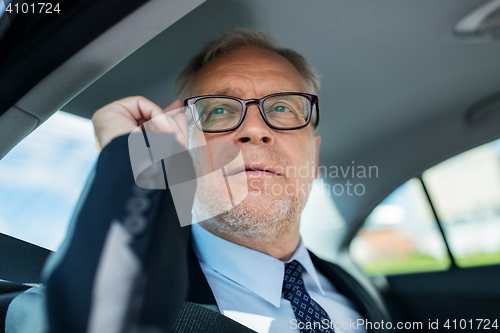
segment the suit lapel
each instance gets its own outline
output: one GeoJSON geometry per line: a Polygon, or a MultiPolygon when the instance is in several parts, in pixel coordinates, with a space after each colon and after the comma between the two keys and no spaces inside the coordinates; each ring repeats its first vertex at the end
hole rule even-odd
{"type": "Polygon", "coordinates": [[[190,280],[188,297],[182,308],[174,325],[173,332],[180,333],[196,333],[200,332],[207,333],[218,333],[222,332],[241,333],[256,333],[256,332],[220,313],[214,296],[193,249],[190,243],[188,246],[188,260],[189,276],[190,280]]]}
{"type": "Polygon", "coordinates": [[[373,323],[382,321],[387,322],[388,320],[387,316],[383,313],[379,306],[362,285],[349,274],[337,265],[323,260],[319,258],[311,252],[309,251],[312,260],[315,267],[333,283],[339,292],[355,303],[360,313],[369,321],[373,323]]]}
{"type": "Polygon", "coordinates": [[[205,276],[202,270],[197,257],[190,243],[188,246],[188,261],[189,277],[190,281],[187,301],[194,303],[205,305],[216,306],[218,310],[216,301],[211,289],[205,276]]]}

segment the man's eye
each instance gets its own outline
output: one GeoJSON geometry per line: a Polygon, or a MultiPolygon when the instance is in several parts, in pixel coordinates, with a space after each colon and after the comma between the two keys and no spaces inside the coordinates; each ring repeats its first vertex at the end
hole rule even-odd
{"type": "Polygon", "coordinates": [[[228,113],[230,112],[226,109],[222,107],[219,107],[215,108],[210,111],[210,115],[218,115],[226,113],[228,113]]]}
{"type": "Polygon", "coordinates": [[[267,112],[293,112],[290,108],[283,106],[277,106],[272,109],[267,112]]]}

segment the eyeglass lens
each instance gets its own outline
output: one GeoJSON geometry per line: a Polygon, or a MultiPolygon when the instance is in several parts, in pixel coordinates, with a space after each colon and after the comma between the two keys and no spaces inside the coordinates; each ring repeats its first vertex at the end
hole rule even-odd
{"type": "MultiPolygon", "coordinates": [[[[229,98],[213,97],[208,97],[198,100],[194,105],[194,111],[195,119],[201,128],[208,130],[220,130],[229,129],[237,125],[241,118],[243,111],[243,105],[240,101],[229,98]]],[[[266,118],[270,124],[278,128],[287,129],[302,126],[307,122],[309,114],[311,108],[309,100],[305,97],[296,95],[282,95],[269,97],[263,101],[263,110],[266,118]]]]}

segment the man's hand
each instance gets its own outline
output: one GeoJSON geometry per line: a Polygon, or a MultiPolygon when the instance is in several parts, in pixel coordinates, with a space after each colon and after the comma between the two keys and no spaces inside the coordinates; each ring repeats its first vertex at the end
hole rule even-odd
{"type": "Polygon", "coordinates": [[[159,106],[145,98],[140,96],[135,96],[122,99],[109,104],[98,110],[94,114],[92,118],[96,137],[97,148],[99,152],[110,142],[115,138],[122,135],[130,133],[138,126],[144,124],[152,119],[154,120],[147,124],[149,129],[165,133],[174,133],[177,141],[187,149],[188,145],[187,118],[183,111],[183,103],[181,99],[177,99],[163,110],[159,106]]]}

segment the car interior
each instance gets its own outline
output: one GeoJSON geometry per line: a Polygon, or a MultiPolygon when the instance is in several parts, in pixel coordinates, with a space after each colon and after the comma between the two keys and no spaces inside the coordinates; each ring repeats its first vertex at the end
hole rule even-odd
{"type": "MultiPolygon", "coordinates": [[[[102,106],[128,96],[141,95],[164,107],[173,101],[175,80],[185,64],[205,43],[236,27],[251,27],[268,33],[282,45],[300,52],[320,73],[322,84],[320,99],[321,119],[317,130],[321,137],[319,187],[326,191],[327,204],[319,200],[313,208],[313,217],[301,226],[302,236],[309,249],[322,258],[339,264],[360,280],[373,295],[385,304],[394,322],[421,322],[421,327],[401,327],[402,331],[435,331],[430,324],[437,321],[441,329],[473,331],[498,324],[500,308],[500,123],[500,0],[430,0],[408,1],[384,0],[330,1],[268,0],[125,0],[60,0],[60,13],[7,12],[8,0],[0,17],[0,158],[7,159],[11,151],[55,114],[61,111],[88,120],[102,106]]],[[[8,305],[15,296],[32,286],[41,285],[40,274],[50,250],[12,234],[6,228],[0,230],[0,330],[4,331],[4,320],[8,305]]],[[[0,201],[0,229],[8,223],[0,201]]],[[[0,191],[8,197],[8,189],[0,176],[0,191]]],[[[11,1],[16,4],[36,4],[32,1],[11,1]]]]}

